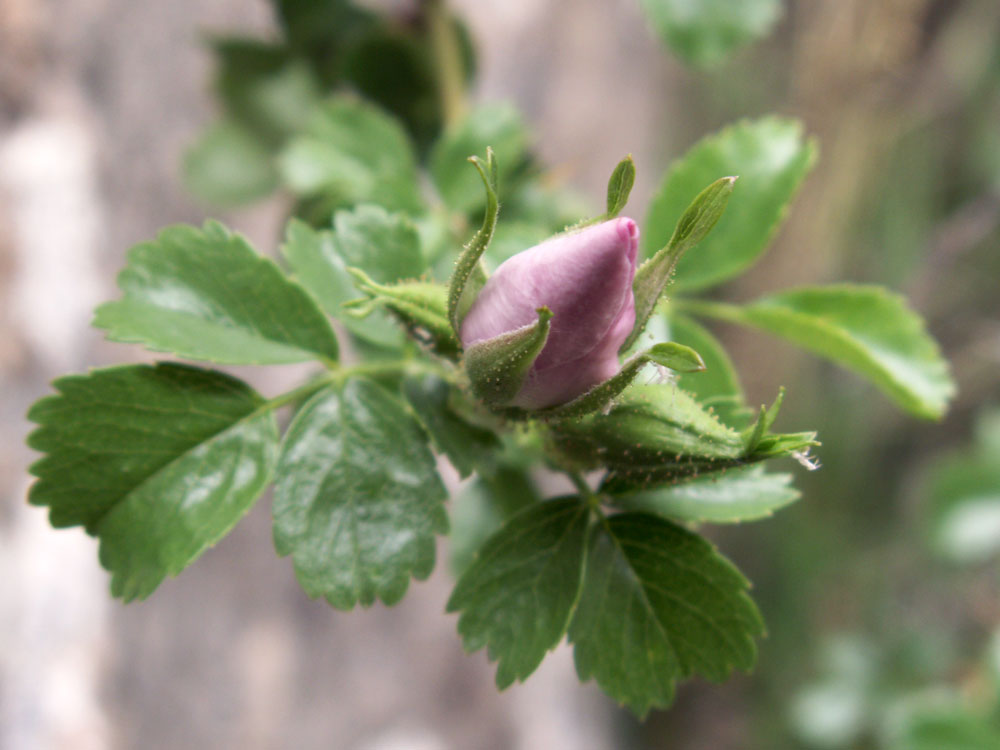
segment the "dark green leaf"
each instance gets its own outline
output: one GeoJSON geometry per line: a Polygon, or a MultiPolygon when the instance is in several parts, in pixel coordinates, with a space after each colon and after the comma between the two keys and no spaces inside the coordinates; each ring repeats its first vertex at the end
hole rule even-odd
{"type": "Polygon", "coordinates": [[[216,90],[231,118],[260,137],[275,145],[304,126],[320,98],[320,87],[308,65],[304,61],[293,57],[284,46],[249,38],[221,38],[210,41],[217,60],[216,90]]]}
{"type": "Polygon", "coordinates": [[[534,504],[514,517],[486,542],[476,558],[460,579],[448,603],[448,612],[461,612],[458,628],[467,652],[487,647],[489,658],[498,662],[496,681],[501,690],[517,680],[524,680],[537,668],[547,651],[555,647],[565,634],[580,586],[586,533],[589,515],[588,506],[576,497],[534,504]]]}
{"type": "Polygon", "coordinates": [[[461,491],[452,506],[449,540],[451,545],[451,567],[457,578],[461,576],[473,561],[483,543],[513,515],[527,506],[540,501],[541,497],[530,477],[523,469],[501,464],[494,473],[478,476],[461,491]]]}
{"type": "Polygon", "coordinates": [[[425,579],[433,569],[435,558],[435,534],[447,531],[447,518],[443,504],[446,494],[420,427],[391,395],[379,386],[362,378],[320,391],[301,408],[287,431],[277,469],[274,508],[274,539],[279,555],[292,555],[298,580],[309,596],[324,596],[333,606],[342,609],[370,605],[378,598],[388,605],[399,601],[407,590],[410,577],[425,579]]]}
{"type": "Polygon", "coordinates": [[[767,34],[781,14],[782,7],[781,0],[696,0],[640,0],[650,21],[663,40],[677,55],[690,64],[707,67],[720,63],[736,49],[767,34]]]}
{"type": "Polygon", "coordinates": [[[674,290],[687,290],[713,286],[738,274],[753,263],[768,245],[801,181],[814,162],[816,149],[812,141],[803,139],[801,124],[797,121],[770,117],[755,121],[743,121],[703,139],[672,165],[662,185],[650,204],[641,240],[643,253],[648,257],[667,246],[692,196],[721,175],[738,175],[739,179],[725,213],[710,235],[678,261],[674,290]]]}
{"type": "Polygon", "coordinates": [[[585,681],[593,677],[604,691],[642,717],[652,707],[665,708],[673,699],[676,681],[698,675],[717,681],[725,680],[733,669],[749,670],[757,659],[754,638],[765,630],[759,612],[747,594],[748,581],[703,538],[656,516],[640,513],[624,513],[594,527],[588,544],[583,588],[569,630],[579,677],[585,681]]]}
{"type": "Polygon", "coordinates": [[[235,206],[267,196],[278,186],[278,176],[267,147],[246,129],[232,122],[220,121],[206,130],[184,155],[183,174],[186,187],[200,199],[217,206],[235,206]]]}
{"type": "Polygon", "coordinates": [[[955,388],[935,341],[927,334],[922,319],[908,307],[904,299],[880,287],[842,284],[822,287],[804,287],[763,298],[743,308],[729,305],[692,303],[692,309],[719,318],[756,327],[791,341],[804,348],[850,369],[867,378],[891,397],[903,408],[919,417],[935,419],[942,417],[955,388]]]}
{"type": "Polygon", "coordinates": [[[208,221],[203,229],[180,225],[162,230],[154,242],[140,244],[129,251],[127,267],[118,275],[118,285],[125,295],[122,299],[99,306],[93,325],[107,330],[108,339],[130,343],[141,343],[153,350],[171,352],[179,356],[231,364],[280,364],[318,359],[337,360],[338,344],[329,323],[310,296],[297,284],[286,278],[271,260],[258,256],[242,237],[230,233],[220,224],[208,221]]]}
{"type": "Polygon", "coordinates": [[[722,345],[710,332],[686,316],[672,314],[669,320],[669,336],[671,340],[690,346],[698,352],[705,364],[705,371],[679,375],[678,382],[683,389],[694,396],[702,406],[717,414],[724,423],[738,427],[745,423],[745,397],[734,366],[722,345]]]}
{"type": "Polygon", "coordinates": [[[294,192],[307,196],[322,194],[345,206],[366,202],[379,204],[390,210],[418,211],[422,203],[418,192],[415,156],[407,135],[397,121],[372,105],[348,98],[339,98],[327,102],[318,109],[308,123],[305,133],[292,139],[279,158],[279,166],[286,182],[294,192]]]}
{"type": "Polygon", "coordinates": [[[509,179],[524,158],[528,143],[528,135],[519,112],[513,106],[505,104],[483,105],[471,112],[466,118],[444,133],[431,151],[429,168],[435,184],[444,201],[452,210],[467,213],[480,209],[485,205],[486,199],[476,174],[467,167],[467,158],[474,155],[486,159],[486,147],[491,146],[498,157],[500,184],[509,179]]]}
{"type": "Polygon", "coordinates": [[[112,574],[112,593],[127,601],[148,596],[167,575],[176,575],[229,531],[253,503],[268,483],[277,453],[278,433],[271,412],[258,411],[262,401],[246,384],[222,374],[175,364],[119,366],[55,381],[59,394],[37,401],[27,416],[40,426],[29,436],[30,447],[47,454],[30,469],[38,479],[29,493],[32,504],[49,506],[51,525],[58,527],[81,525],[100,539],[100,561],[112,574]]]}
{"type": "Polygon", "coordinates": [[[615,505],[627,510],[645,511],[681,521],[731,523],[755,520],[770,516],[777,510],[797,500],[801,494],[790,485],[792,478],[790,474],[766,474],[760,465],[714,473],[706,476],[686,479],[672,485],[611,498],[615,505]]]}
{"type": "Polygon", "coordinates": [[[617,165],[610,178],[607,189],[606,210],[605,219],[615,218],[624,208],[627,202],[635,181],[635,165],[631,153],[617,165]]]}
{"type": "Polygon", "coordinates": [[[438,449],[447,455],[462,478],[469,476],[478,467],[491,464],[500,447],[500,442],[492,431],[471,424],[457,414],[449,404],[452,387],[441,378],[431,375],[408,377],[403,384],[403,392],[438,449]]]}

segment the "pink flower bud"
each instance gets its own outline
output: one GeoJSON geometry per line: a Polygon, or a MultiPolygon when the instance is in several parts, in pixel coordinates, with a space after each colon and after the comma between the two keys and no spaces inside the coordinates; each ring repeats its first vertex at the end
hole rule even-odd
{"type": "Polygon", "coordinates": [[[639,232],[635,221],[628,218],[619,218],[556,237],[515,255],[500,265],[479,294],[461,325],[461,339],[465,347],[535,323],[538,317],[537,309],[546,305],[554,315],[545,345],[511,404],[525,409],[537,409],[568,402],[619,372],[618,351],[635,324],[635,307],[632,285],[635,274],[639,232]]]}

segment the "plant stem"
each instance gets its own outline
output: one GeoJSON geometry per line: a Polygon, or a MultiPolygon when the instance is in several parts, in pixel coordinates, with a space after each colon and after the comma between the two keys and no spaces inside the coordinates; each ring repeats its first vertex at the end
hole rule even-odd
{"type": "Polygon", "coordinates": [[[430,37],[438,73],[440,104],[446,128],[460,120],[465,110],[464,78],[462,57],[455,26],[444,0],[424,0],[424,13],[428,23],[430,37]]]}
{"type": "Polygon", "coordinates": [[[566,474],[583,497],[588,498],[588,499],[594,496],[594,492],[585,479],[578,471],[567,470],[566,474]]]}
{"type": "Polygon", "coordinates": [[[318,377],[300,386],[266,401],[257,411],[271,411],[285,406],[310,396],[323,388],[352,376],[376,376],[400,374],[433,374],[448,380],[452,380],[452,375],[442,367],[415,359],[402,359],[398,360],[369,362],[344,367],[334,364],[332,368],[318,377]]]}

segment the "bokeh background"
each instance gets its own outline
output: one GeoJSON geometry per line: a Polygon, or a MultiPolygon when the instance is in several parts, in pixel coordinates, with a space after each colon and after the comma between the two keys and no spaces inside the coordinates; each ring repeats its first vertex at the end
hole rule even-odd
{"type": "MultiPolygon", "coordinates": [[[[774,112],[800,117],[820,142],[821,154],[770,253],[748,274],[720,291],[735,301],[797,283],[845,280],[883,283],[907,294],[952,363],[960,394],[943,423],[921,423],[901,414],[869,385],[763,336],[721,327],[753,404],[769,400],[779,384],[789,387],[781,429],[819,429],[823,470],[796,477],[804,499],[770,520],[709,533],[750,578],[769,627],[756,672],[721,685],[685,684],[673,708],[639,723],[575,677],[569,651],[558,649],[529,681],[498,695],[484,654],[465,655],[444,606],[452,581],[445,564],[396,606],[342,614],[302,594],[289,563],[273,554],[266,498],[225,540],[145,602],[124,606],[110,599],[94,542],[78,530],[51,531],[42,510],[27,506],[27,408],[58,374],[150,356],[132,347],[108,344],[88,324],[93,305],[116,296],[113,280],[127,249],[167,224],[219,216],[268,253],[275,247],[290,201],[281,195],[235,211],[210,210],[185,191],[179,171],[184,151],[213,115],[206,30],[273,35],[271,8],[264,0],[0,0],[0,748],[342,748],[353,750],[895,748],[892,727],[906,711],[946,709],[966,721],[963,744],[918,746],[987,749],[998,706],[1000,598],[1000,484],[974,488],[982,502],[964,535],[941,538],[934,511],[962,493],[971,466],[1000,466],[1000,430],[992,407],[1000,407],[1000,5],[994,0],[793,0],[772,33],[711,72],[689,68],[672,55],[649,29],[636,0],[454,0],[480,50],[476,100],[512,102],[526,114],[539,158],[598,208],[610,168],[629,151],[640,168],[631,206],[645,206],[668,163],[701,136],[739,118],[774,112]]],[[[253,381],[266,395],[278,392],[302,372],[280,367],[253,381]]],[[[378,5],[406,13],[404,0],[378,5]]]]}

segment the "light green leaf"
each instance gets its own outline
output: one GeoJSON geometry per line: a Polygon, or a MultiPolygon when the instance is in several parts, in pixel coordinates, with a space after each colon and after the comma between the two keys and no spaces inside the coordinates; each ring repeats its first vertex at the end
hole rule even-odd
{"type": "Polygon", "coordinates": [[[334,218],[334,231],[318,231],[295,218],[289,223],[282,251],[297,278],[316,298],[327,313],[341,320],[354,335],[381,346],[398,347],[403,341],[402,330],[383,312],[377,311],[360,321],[345,312],[343,304],[358,297],[359,292],[346,268],[357,266],[377,282],[388,283],[419,276],[424,270],[419,238],[415,226],[402,214],[390,214],[379,206],[362,205],[351,211],[338,211],[334,218]]]}
{"type": "Polygon", "coordinates": [[[297,284],[286,278],[271,260],[258,256],[242,237],[230,233],[220,224],[208,221],[203,229],[180,225],[162,230],[155,241],[134,246],[129,252],[127,265],[117,278],[125,297],[98,307],[93,325],[106,330],[109,339],[129,343],[140,343],[153,350],[170,352],[179,356],[231,364],[280,364],[317,359],[335,361],[338,355],[337,341],[329,323],[310,296],[297,284]]]}
{"type": "Polygon", "coordinates": [[[605,692],[641,717],[652,707],[665,708],[673,699],[676,681],[699,675],[713,681],[724,681],[734,669],[749,670],[756,660],[755,638],[765,630],[759,612],[746,592],[749,582],[703,538],[656,516],[642,513],[627,513],[614,516],[593,528],[588,545],[582,591],[568,632],[580,680],[594,679],[605,692]]]}
{"type": "Polygon", "coordinates": [[[502,464],[492,473],[479,475],[462,490],[452,505],[451,512],[451,530],[449,536],[451,548],[450,564],[456,577],[460,577],[473,561],[483,543],[513,515],[527,506],[540,501],[541,497],[530,477],[524,470],[502,464]]]}
{"type": "Polygon", "coordinates": [[[605,220],[617,217],[626,205],[634,184],[636,171],[634,161],[630,153],[614,169],[608,183],[607,191],[605,220]]]}
{"type": "Polygon", "coordinates": [[[491,464],[500,448],[500,443],[494,432],[471,424],[459,416],[448,404],[452,388],[445,380],[432,375],[407,377],[403,384],[403,393],[429,434],[435,446],[448,457],[463,479],[468,476],[478,467],[491,464]]]}
{"type": "Polygon", "coordinates": [[[445,132],[430,152],[429,167],[431,176],[446,205],[454,211],[468,213],[481,209],[487,201],[476,174],[468,169],[467,162],[470,156],[486,157],[486,148],[490,146],[497,155],[499,164],[498,183],[504,183],[523,162],[528,144],[528,134],[520,114],[516,108],[508,104],[491,104],[477,107],[463,120],[445,132]]]}
{"type": "Polygon", "coordinates": [[[643,331],[653,311],[671,280],[678,263],[687,251],[700,243],[712,230],[720,220],[729,202],[737,177],[730,176],[717,179],[698,194],[680,217],[668,242],[637,269],[633,285],[636,311],[634,328],[621,347],[622,351],[628,350],[643,331]]]}
{"type": "Polygon", "coordinates": [[[821,287],[804,287],[764,298],[744,307],[714,303],[690,303],[691,311],[755,327],[786,339],[820,356],[827,358],[864,376],[890,396],[900,406],[916,416],[933,419],[942,417],[955,390],[946,362],[941,356],[936,343],[926,332],[922,319],[908,307],[903,298],[877,286],[841,284],[821,287]]]}
{"type": "Polygon", "coordinates": [[[612,503],[626,510],[644,511],[680,521],[723,523],[732,523],[755,520],[771,516],[775,511],[797,500],[801,494],[790,485],[792,478],[791,474],[766,474],[760,465],[746,468],[738,468],[680,481],[676,484],[626,495],[612,497],[612,503]]]}
{"type": "Polygon", "coordinates": [[[800,183],[815,161],[816,149],[813,141],[804,139],[799,121],[769,117],[754,121],[742,121],[703,139],[672,165],[649,207],[641,239],[643,255],[649,257],[669,244],[679,219],[691,200],[704,186],[723,175],[738,175],[739,179],[722,218],[707,237],[678,261],[673,289],[677,291],[710,287],[735,276],[751,265],[767,247],[800,183]]]}
{"type": "Polygon", "coordinates": [[[446,494],[420,427],[393,396],[370,380],[354,379],[319,392],[302,407],[287,431],[277,469],[274,508],[274,540],[279,555],[292,555],[298,581],[309,596],[324,596],[332,606],[342,609],[370,605],[378,598],[388,605],[398,602],[406,592],[410,577],[425,579],[435,563],[435,534],[447,532],[447,518],[443,504],[446,494]]]}
{"type": "Polygon", "coordinates": [[[677,55],[690,64],[702,67],[709,67],[719,64],[738,48],[767,34],[781,15],[782,7],[781,0],[696,0],[639,0],[651,23],[663,40],[677,55]]]}
{"type": "Polygon", "coordinates": [[[462,612],[457,627],[468,652],[487,647],[489,658],[498,662],[496,682],[501,690],[517,680],[524,680],[537,668],[547,652],[556,646],[565,634],[580,586],[589,513],[588,506],[576,496],[532,505],[514,517],[486,542],[478,555],[459,580],[447,606],[448,612],[462,612]]]}
{"type": "Polygon", "coordinates": [[[669,317],[669,336],[671,340],[690,346],[698,352],[705,364],[705,371],[687,374],[682,373],[677,377],[680,387],[692,395],[702,406],[718,415],[723,422],[733,427],[742,427],[746,422],[745,396],[735,368],[723,346],[710,332],[688,317],[676,314],[669,317]]]}
{"type": "Polygon", "coordinates": [[[50,507],[50,522],[56,527],[80,525],[100,540],[100,563],[112,573],[112,593],[127,601],[148,596],[167,575],[175,576],[209,547],[223,537],[251,506],[267,484],[277,455],[278,435],[272,413],[258,410],[263,402],[246,384],[223,374],[165,362],[154,367],[139,365],[115,367],[57,380],[54,384],[59,393],[36,402],[27,417],[40,426],[30,436],[28,445],[46,455],[30,468],[38,480],[30,491],[30,503],[50,507]]]}
{"type": "Polygon", "coordinates": [[[369,104],[347,98],[339,98],[327,102],[317,109],[303,134],[292,139],[279,157],[279,167],[287,185],[298,194],[308,196],[323,194],[344,205],[367,202],[379,204],[390,210],[418,212],[422,204],[418,189],[415,156],[407,135],[396,120],[369,104]]]}
{"type": "Polygon", "coordinates": [[[208,128],[185,154],[183,162],[183,178],[188,189],[199,199],[218,206],[233,206],[251,202],[268,195],[277,188],[278,176],[269,152],[265,145],[246,129],[232,122],[221,121],[208,128]]]}

